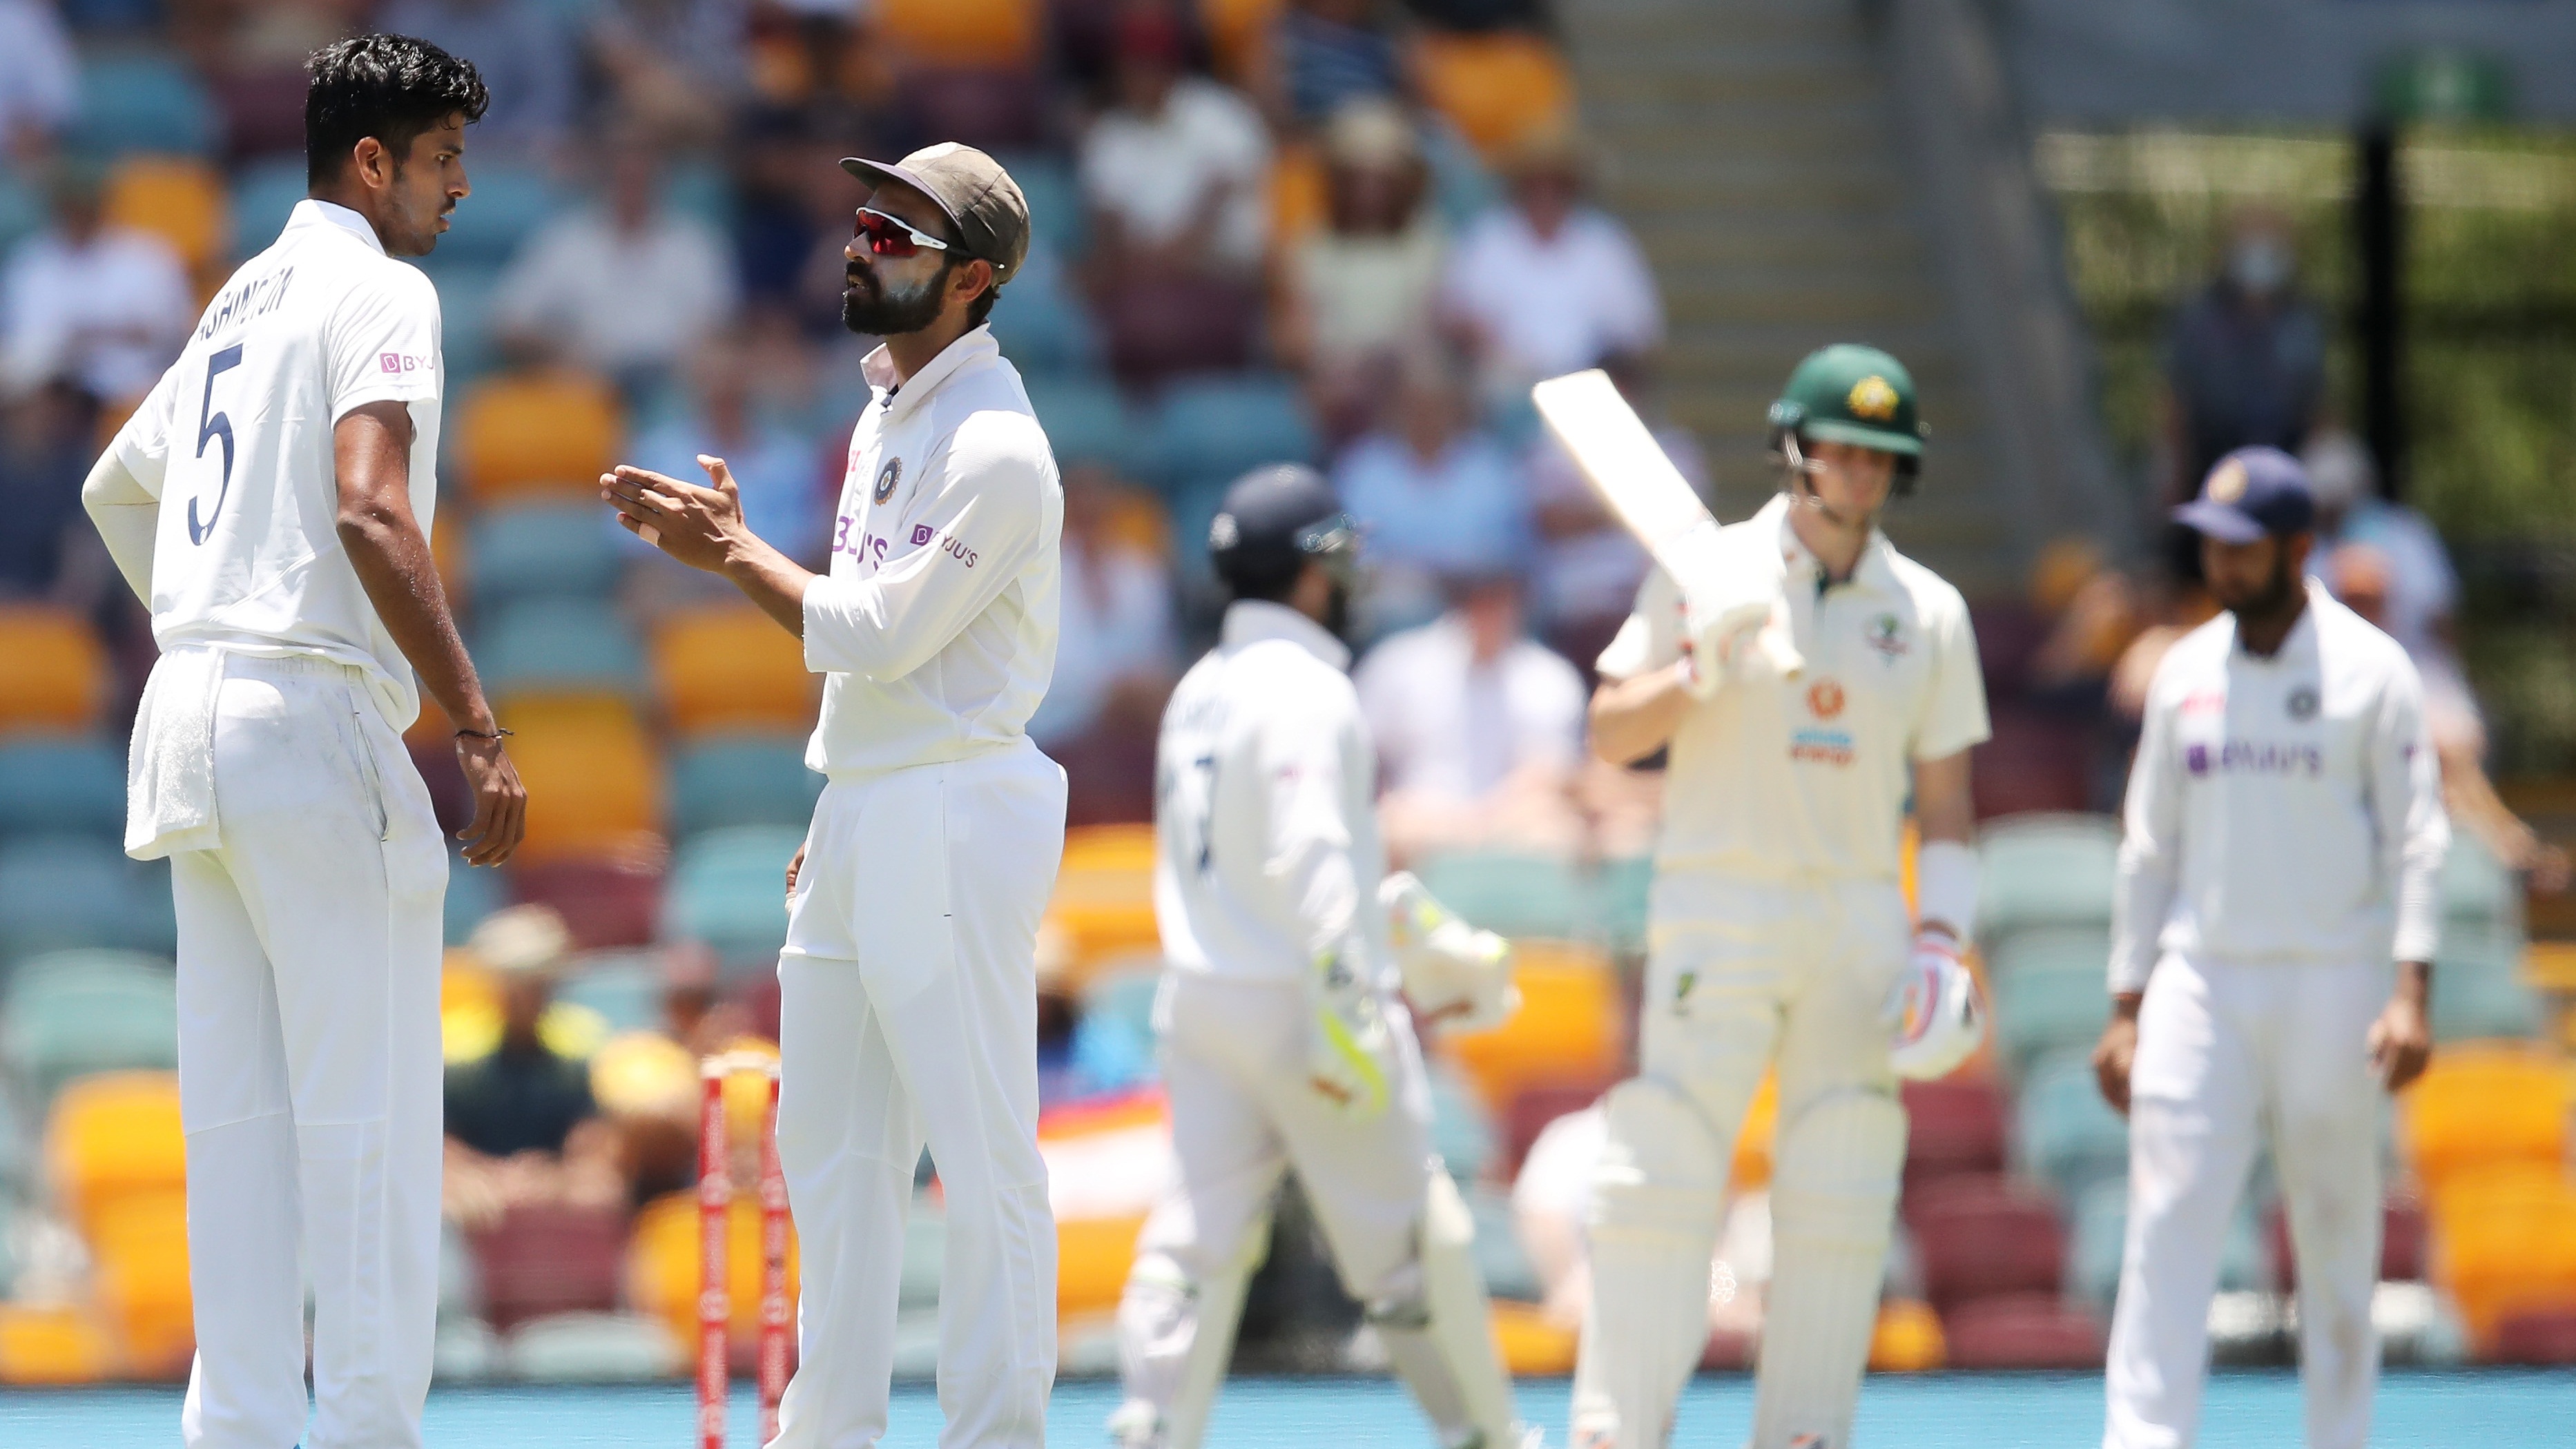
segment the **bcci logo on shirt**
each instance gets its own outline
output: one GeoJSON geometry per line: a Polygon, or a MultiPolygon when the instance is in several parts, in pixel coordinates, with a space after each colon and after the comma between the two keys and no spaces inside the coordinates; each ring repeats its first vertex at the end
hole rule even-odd
{"type": "Polygon", "coordinates": [[[901,458],[890,458],[885,463],[871,488],[871,499],[874,504],[883,505],[889,500],[900,483],[902,472],[901,458]]]}

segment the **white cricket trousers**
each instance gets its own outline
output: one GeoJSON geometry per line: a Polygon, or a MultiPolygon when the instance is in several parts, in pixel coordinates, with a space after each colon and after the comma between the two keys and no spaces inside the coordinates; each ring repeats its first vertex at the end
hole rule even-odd
{"type": "Polygon", "coordinates": [[[1807,877],[1768,879],[1706,871],[1661,872],[1653,888],[1638,1075],[1608,1097],[1610,1138],[1596,1181],[1588,1237],[1594,1284],[1574,1384],[1571,1443],[1657,1449],[1669,1440],[1677,1399],[1705,1349],[1708,1282],[1737,1137],[1763,1077],[1776,1061],[1779,1095],[1771,1202],[1775,1256],[1757,1367],[1752,1449],[1781,1449],[1810,1442],[1846,1449],[1881,1290],[1905,1152],[1906,1120],[1897,1096],[1884,1003],[1904,963],[1911,928],[1894,882],[1807,877]]]}
{"type": "MultiPolygon", "coordinates": [[[[1265,1244],[1273,1194],[1288,1167],[1295,1166],[1347,1292],[1363,1304],[1418,1291],[1419,1229],[1433,1172],[1428,1079],[1406,1013],[1391,1009],[1387,1019],[1395,1045],[1389,1109],[1363,1121],[1350,1118],[1309,1084],[1308,1047],[1314,1013],[1302,984],[1174,972],[1164,979],[1156,1009],[1178,1174],[1138,1236],[1139,1263],[1162,1254],[1194,1285],[1252,1270],[1247,1257],[1265,1244]]],[[[1132,1276],[1118,1316],[1126,1394],[1168,1414],[1178,1394],[1199,1328],[1197,1295],[1170,1294],[1132,1276]]],[[[1232,1322],[1210,1327],[1232,1334],[1232,1322]]]]}
{"type": "Polygon", "coordinates": [[[188,1234],[197,1352],[183,1412],[183,1441],[203,1449],[382,1449],[418,1445],[434,1339],[440,1208],[442,1065],[438,1000],[447,858],[426,788],[355,671],[314,658],[270,659],[229,655],[215,710],[213,761],[220,846],[172,855],[178,939],[179,1069],[187,1171],[188,1234]],[[305,1287],[313,1290],[312,1425],[306,1434],[305,1287]]]}
{"type": "Polygon", "coordinates": [[[2261,1140],[2269,1139],[2295,1246],[2308,1445],[2313,1449],[2360,1449],[2367,1441],[2379,1350],[2370,1315],[2380,1249],[2381,1205],[2376,1131],[2385,1093],[2367,1058],[2366,1035],[2388,998],[2394,968],[2372,963],[2228,963],[2167,954],[2155,965],[2144,994],[2131,1079],[2129,1217],[2107,1363],[2106,1449],[2178,1449],[2195,1441],[2207,1364],[2207,1314],[2218,1279],[2223,1241],[2261,1140]]]}
{"type": "Polygon", "coordinates": [[[946,1242],[941,1284],[938,1386],[944,1449],[1037,1449],[1055,1368],[1056,1236],[1038,1144],[1034,940],[1061,861],[1066,795],[1063,771],[1025,740],[1001,752],[829,784],[817,804],[780,967],[782,1069],[778,1142],[802,1257],[799,1368],[785,1395],[776,1445],[807,1449],[869,1449],[886,1430],[906,1216],[925,1139],[944,1189],[946,1242]]]}

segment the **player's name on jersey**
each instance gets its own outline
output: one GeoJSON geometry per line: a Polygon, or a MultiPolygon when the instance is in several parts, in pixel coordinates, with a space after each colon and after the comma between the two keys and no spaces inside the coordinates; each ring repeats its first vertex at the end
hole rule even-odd
{"type": "Polygon", "coordinates": [[[291,264],[244,281],[226,290],[207,309],[195,334],[201,340],[209,338],[236,322],[244,322],[273,310],[281,304],[296,269],[291,264]]]}

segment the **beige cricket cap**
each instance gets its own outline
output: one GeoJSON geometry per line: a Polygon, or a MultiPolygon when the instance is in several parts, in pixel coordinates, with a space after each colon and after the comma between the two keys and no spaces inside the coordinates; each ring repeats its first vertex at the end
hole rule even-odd
{"type": "Polygon", "coordinates": [[[893,164],[846,156],[839,164],[854,176],[874,186],[890,180],[903,183],[930,198],[950,220],[966,253],[993,265],[996,286],[1009,280],[1025,257],[1031,236],[1027,199],[1002,165],[981,150],[952,141],[921,148],[893,164]]]}

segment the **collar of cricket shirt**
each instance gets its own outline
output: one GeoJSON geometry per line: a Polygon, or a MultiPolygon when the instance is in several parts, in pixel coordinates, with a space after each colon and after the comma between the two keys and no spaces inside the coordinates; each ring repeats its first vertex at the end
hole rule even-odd
{"type": "MultiPolygon", "coordinates": [[[[1820,562],[1797,536],[1788,516],[1795,500],[1786,492],[1775,494],[1754,517],[1756,524],[1766,521],[1778,531],[1786,574],[1791,580],[1805,580],[1820,593],[1827,582],[1820,562]]],[[[1846,583],[1862,585],[1874,591],[1890,591],[1896,586],[1889,556],[1893,550],[1882,531],[1874,525],[1846,583]]]]}
{"type": "Polygon", "coordinates": [[[1351,658],[1349,647],[1313,619],[1289,606],[1269,601],[1244,599],[1230,604],[1223,618],[1220,643],[1229,649],[1267,640],[1284,640],[1301,646],[1338,670],[1347,669],[1351,658]]]}
{"type": "Polygon", "coordinates": [[[885,395],[888,423],[907,415],[968,364],[999,356],[999,348],[986,323],[966,331],[909,379],[897,380],[887,349],[882,343],[862,361],[862,375],[868,383],[885,395]]]}
{"type": "Polygon", "coordinates": [[[371,224],[362,214],[350,208],[318,198],[307,197],[296,204],[290,216],[290,225],[332,224],[354,235],[379,255],[386,254],[382,243],[371,224]]]}

